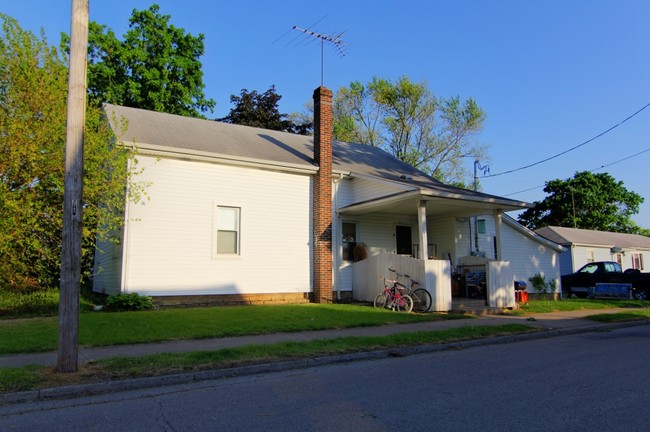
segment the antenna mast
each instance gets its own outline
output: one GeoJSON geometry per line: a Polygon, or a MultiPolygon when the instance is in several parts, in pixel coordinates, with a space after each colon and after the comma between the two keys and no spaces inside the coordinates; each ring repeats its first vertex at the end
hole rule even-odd
{"type": "Polygon", "coordinates": [[[321,87],[323,84],[323,62],[324,64],[323,57],[324,59],[323,49],[325,42],[330,43],[338,49],[340,56],[345,56],[346,54],[344,47],[349,44],[341,40],[341,36],[346,32],[342,32],[336,35],[325,35],[317,33],[307,29],[304,29],[298,26],[293,26],[293,29],[298,30],[304,33],[309,36],[313,37],[320,40],[321,44],[321,87]]]}

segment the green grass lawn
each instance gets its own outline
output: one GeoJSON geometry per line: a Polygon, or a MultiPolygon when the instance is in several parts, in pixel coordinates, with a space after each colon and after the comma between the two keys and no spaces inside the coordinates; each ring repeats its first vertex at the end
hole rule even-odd
{"type": "MultiPolygon", "coordinates": [[[[79,332],[79,344],[85,346],[100,346],[156,342],[183,339],[194,339],[237,336],[270,333],[372,326],[395,323],[405,323],[460,318],[464,316],[451,314],[403,314],[365,306],[349,305],[333,305],[301,304],[297,305],[248,306],[170,309],[150,311],[113,313],[99,312],[85,312],[80,315],[79,332]]],[[[0,320],[0,354],[7,354],[52,351],[57,349],[57,317],[0,320]]]]}
{"type": "Polygon", "coordinates": [[[641,310],[634,310],[627,312],[611,313],[597,314],[588,316],[587,319],[591,320],[605,323],[609,323],[627,321],[631,321],[646,320],[650,318],[650,309],[643,309],[641,310]]]}
{"type": "MultiPolygon", "coordinates": [[[[356,327],[450,319],[467,318],[471,316],[450,314],[404,314],[365,306],[303,304],[287,305],[196,308],[114,313],[98,312],[83,312],[80,316],[79,334],[81,346],[99,346],[154,342],[170,340],[236,336],[268,333],[356,327]]],[[[257,345],[213,351],[178,354],[159,354],[137,358],[113,358],[85,365],[74,374],[56,374],[52,368],[31,366],[20,368],[0,368],[0,392],[15,391],[80,383],[165,374],[295,358],[308,357],[476,338],[535,331],[532,327],[518,324],[493,327],[467,326],[457,329],[428,332],[404,333],[382,337],[364,338],[352,337],[304,342],[288,342],[263,346],[257,345]]],[[[0,320],[0,354],[23,353],[57,350],[57,317],[52,317],[0,320]]],[[[609,322],[650,318],[650,302],[646,301],[569,299],[561,301],[535,300],[510,313],[520,315],[551,312],[561,310],[630,308],[629,312],[596,314],[591,319],[609,322]]]]}
{"type": "MultiPolygon", "coordinates": [[[[168,309],[150,311],[113,313],[99,312],[82,312],[80,316],[79,339],[81,346],[100,346],[156,342],[172,340],[238,336],[257,334],[371,326],[395,323],[405,323],[466,317],[462,315],[446,314],[403,314],[357,305],[333,305],[302,304],[296,305],[245,306],[168,309]]],[[[37,317],[35,318],[0,320],[0,354],[8,354],[53,351],[57,349],[58,317],[37,317]]],[[[650,306],[648,301],[568,299],[561,301],[534,300],[516,310],[506,312],[515,315],[525,315],[529,313],[542,313],[560,310],[593,309],[604,309],[622,307],[641,308],[650,306]]]]}
{"type": "Polygon", "coordinates": [[[610,300],[588,299],[581,299],[573,298],[558,301],[552,300],[532,300],[525,304],[521,305],[519,309],[507,312],[510,314],[519,315],[524,315],[530,313],[548,313],[556,311],[567,311],[587,309],[594,310],[601,309],[624,308],[650,308],[650,301],[628,300],[610,300]]]}
{"type": "Polygon", "coordinates": [[[253,345],[210,351],[203,351],[175,354],[169,353],[157,354],[140,357],[119,357],[93,362],[83,366],[75,373],[58,374],[50,367],[31,366],[15,368],[0,368],[0,393],[85,383],[104,382],[146,376],[157,376],[183,372],[213,369],[259,363],[339,354],[382,349],[400,348],[424,344],[448,342],[538,331],[534,327],[522,324],[507,324],[498,326],[469,326],[447,330],[403,333],[377,337],[344,337],[333,339],[320,339],[304,342],[284,342],[267,345],[253,345]]]}

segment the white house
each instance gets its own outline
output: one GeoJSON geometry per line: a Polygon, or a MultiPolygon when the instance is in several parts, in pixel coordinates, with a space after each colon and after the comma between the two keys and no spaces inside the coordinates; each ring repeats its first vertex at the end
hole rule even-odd
{"type": "Polygon", "coordinates": [[[535,230],[538,234],[565,247],[565,251],[560,256],[561,275],[573,273],[587,263],[597,261],[616,261],[625,269],[633,268],[645,271],[644,263],[650,263],[650,238],[640,235],[551,226],[535,230]]]}
{"type": "MultiPolygon", "coordinates": [[[[363,245],[368,256],[420,256],[423,283],[443,300],[437,310],[451,309],[451,271],[462,257],[473,254],[463,222],[477,215],[488,214],[492,262],[505,263],[494,268],[491,286],[494,292],[511,289],[513,277],[523,278],[546,267],[552,247],[534,240],[523,227],[515,227],[502,212],[526,208],[527,203],[445,185],[377,148],[331,140],[331,91],[322,87],[315,91],[315,136],[311,137],[106,104],[107,117],[122,144],[137,148],[138,166],[144,170],[135,179],[147,183],[148,200],[136,203],[125,201],[125,224],[118,244],[104,243],[97,245],[94,291],[106,293],[134,292],[155,297],[160,303],[202,303],[216,300],[223,303],[242,303],[314,301],[327,303],[333,299],[357,298],[370,287],[353,285],[354,249],[363,245]],[[533,240],[532,247],[521,246],[533,240]]],[[[375,273],[367,277],[378,281],[375,273]]]]}
{"type": "MultiPolygon", "coordinates": [[[[510,262],[513,268],[515,280],[527,282],[528,287],[527,292],[535,293],[528,279],[537,274],[543,276],[547,282],[554,281],[559,290],[561,274],[560,270],[559,255],[564,249],[562,246],[543,237],[522,225],[510,216],[502,214],[501,242],[503,250],[500,259],[510,262]]],[[[491,259],[497,259],[498,253],[496,246],[496,229],[494,216],[489,215],[479,215],[468,220],[463,219],[457,220],[457,237],[469,239],[465,245],[468,254],[491,259]]]]}

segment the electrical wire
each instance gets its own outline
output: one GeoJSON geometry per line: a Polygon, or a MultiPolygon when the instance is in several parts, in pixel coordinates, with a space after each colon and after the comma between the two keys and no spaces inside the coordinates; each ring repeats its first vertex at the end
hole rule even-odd
{"type": "Polygon", "coordinates": [[[506,174],[508,174],[523,170],[543,163],[556,158],[576,149],[585,145],[608,133],[619,126],[623,124],[637,115],[650,106],[650,102],[617,124],[613,126],[593,137],[577,145],[562,152],[547,158],[531,164],[518,168],[494,174],[489,174],[479,178],[485,178],[494,177],[506,174]]]}
{"type": "MultiPolygon", "coordinates": [[[[598,167],[587,171],[591,172],[599,170],[616,164],[632,158],[644,153],[650,151],[650,147],[646,149],[632,155],[628,156],[624,158],[608,164],[602,165],[598,167]]],[[[505,197],[522,193],[530,191],[544,187],[546,185],[542,185],[523,190],[503,195],[501,195],[505,197]]],[[[570,180],[570,177],[563,180],[566,181],[570,180]]]]}

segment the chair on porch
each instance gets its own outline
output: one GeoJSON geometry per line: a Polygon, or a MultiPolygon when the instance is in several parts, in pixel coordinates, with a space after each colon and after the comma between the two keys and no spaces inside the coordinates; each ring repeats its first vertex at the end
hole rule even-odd
{"type": "Polygon", "coordinates": [[[465,275],[465,282],[466,298],[485,298],[485,286],[484,282],[485,276],[479,272],[466,272],[465,275]]]}

